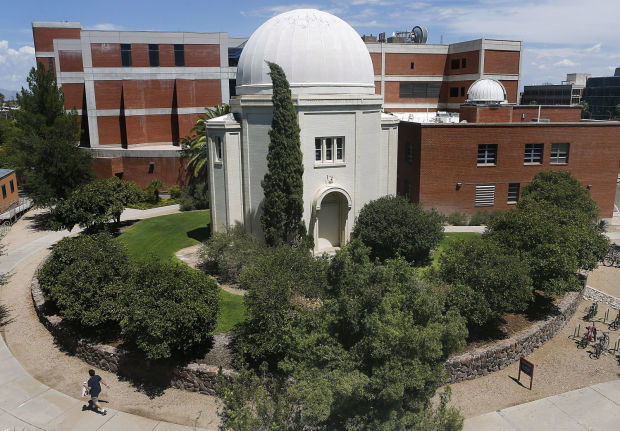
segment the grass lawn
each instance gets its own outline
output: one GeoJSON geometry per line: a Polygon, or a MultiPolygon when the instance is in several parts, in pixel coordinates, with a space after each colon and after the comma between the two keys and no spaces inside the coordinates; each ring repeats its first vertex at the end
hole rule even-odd
{"type": "Polygon", "coordinates": [[[438,247],[435,251],[432,256],[432,266],[435,267],[438,265],[438,260],[443,251],[451,247],[451,245],[457,241],[464,239],[471,239],[476,238],[481,236],[481,234],[473,232],[449,232],[445,234],[444,238],[438,247]]]}
{"type": "MultiPolygon", "coordinates": [[[[129,228],[117,238],[125,244],[132,258],[139,260],[151,254],[164,259],[176,259],[175,251],[201,243],[209,237],[210,212],[206,210],[179,213],[146,219],[139,222],[129,228]]],[[[228,332],[237,323],[244,319],[243,296],[231,294],[220,289],[220,312],[215,333],[228,332]]]]}

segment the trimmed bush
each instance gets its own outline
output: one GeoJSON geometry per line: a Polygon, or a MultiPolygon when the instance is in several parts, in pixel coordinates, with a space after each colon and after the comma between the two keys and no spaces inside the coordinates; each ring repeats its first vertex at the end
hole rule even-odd
{"type": "Polygon", "coordinates": [[[439,275],[442,280],[451,285],[447,295],[447,305],[456,307],[462,316],[467,318],[469,327],[482,325],[506,312],[523,312],[533,299],[533,290],[528,265],[519,257],[518,253],[488,240],[478,239],[457,241],[439,257],[439,275]]]}
{"type": "Polygon", "coordinates": [[[163,187],[163,183],[159,180],[153,180],[143,191],[144,197],[144,201],[149,203],[154,204],[158,203],[160,199],[159,192],[162,187],[163,187]]]}
{"type": "Polygon", "coordinates": [[[179,198],[181,196],[182,192],[183,191],[181,187],[177,185],[174,185],[170,187],[168,191],[170,196],[170,198],[175,199],[179,198]]]}
{"type": "Polygon", "coordinates": [[[476,212],[469,220],[469,225],[472,226],[488,225],[493,220],[501,216],[504,211],[496,210],[491,212],[484,210],[476,212]]]}
{"type": "Polygon", "coordinates": [[[464,226],[468,225],[469,221],[469,217],[464,213],[458,211],[454,211],[446,216],[445,219],[446,223],[450,225],[457,226],[464,226]]]}
{"type": "Polygon", "coordinates": [[[136,269],[130,281],[131,287],[125,291],[124,298],[126,313],[120,322],[122,333],[126,340],[131,342],[150,359],[160,359],[169,358],[176,353],[186,353],[205,342],[215,328],[219,307],[219,296],[217,284],[204,274],[179,263],[167,261],[160,261],[153,258],[141,263],[136,269]]]}
{"type": "Polygon", "coordinates": [[[259,242],[255,236],[245,231],[243,227],[239,226],[227,228],[225,232],[216,232],[204,243],[200,251],[200,257],[202,261],[202,267],[210,274],[220,276],[223,281],[236,283],[240,274],[246,266],[252,263],[264,251],[265,247],[259,242]]]}
{"type": "Polygon", "coordinates": [[[101,233],[96,235],[65,238],[55,245],[50,256],[38,273],[39,282],[42,290],[57,306],[61,315],[70,321],[86,327],[95,327],[117,322],[123,314],[120,297],[132,272],[128,254],[124,246],[107,233],[101,233]]]}
{"type": "Polygon", "coordinates": [[[204,181],[199,183],[194,183],[183,189],[180,199],[180,211],[187,211],[205,209],[209,209],[209,199],[208,184],[204,181]]]}
{"type": "Polygon", "coordinates": [[[371,248],[371,258],[383,261],[399,255],[419,266],[428,263],[430,251],[439,245],[443,237],[443,216],[434,210],[427,211],[418,205],[410,204],[403,196],[386,196],[370,202],[362,208],[356,221],[352,234],[352,238],[359,238],[367,246],[371,248]]]}

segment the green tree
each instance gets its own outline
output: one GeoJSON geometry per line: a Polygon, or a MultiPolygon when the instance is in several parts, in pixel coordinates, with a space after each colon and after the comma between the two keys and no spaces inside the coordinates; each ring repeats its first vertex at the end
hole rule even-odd
{"type": "Polygon", "coordinates": [[[52,227],[57,230],[66,229],[71,230],[76,224],[85,229],[100,229],[105,224],[113,220],[119,223],[122,212],[130,204],[140,202],[143,198],[142,190],[132,182],[124,181],[116,177],[98,180],[81,186],[74,190],[69,198],[58,203],[51,211],[52,219],[52,227]]]}
{"type": "Polygon", "coordinates": [[[0,94],[0,107],[4,105],[5,99],[5,95],[1,93],[0,94]]]}
{"type": "Polygon", "coordinates": [[[297,119],[297,115],[292,100],[288,81],[281,67],[274,63],[268,62],[273,90],[273,119],[269,133],[270,141],[267,157],[267,164],[268,170],[262,182],[264,197],[263,213],[261,217],[261,223],[267,244],[274,245],[296,241],[298,237],[306,238],[306,227],[302,220],[303,212],[303,173],[302,154],[300,144],[300,130],[297,119]]]}
{"type": "Polygon", "coordinates": [[[15,125],[18,131],[5,147],[8,163],[23,177],[23,186],[36,205],[43,206],[50,205],[67,198],[78,186],[93,180],[94,174],[91,165],[91,155],[77,147],[79,140],[79,127],[77,114],[65,112],[63,92],[57,88],[55,78],[39,63],[36,69],[32,69],[27,79],[29,88],[21,90],[17,97],[20,108],[14,113],[15,125]]]}
{"type": "Polygon", "coordinates": [[[403,259],[389,260],[383,265],[372,263],[369,249],[359,241],[354,241],[337,253],[330,263],[325,286],[321,268],[313,275],[304,266],[290,265],[300,260],[285,255],[300,252],[286,247],[280,248],[276,254],[245,272],[242,279],[251,271],[246,312],[252,321],[241,327],[240,344],[260,349],[242,349],[246,359],[262,376],[246,374],[224,394],[223,429],[304,429],[391,430],[395,429],[444,430],[460,429],[463,421],[455,410],[442,407],[433,411],[430,400],[445,380],[444,362],[450,354],[463,347],[466,334],[465,321],[455,310],[445,311],[443,299],[415,277],[415,270],[403,259]]]}
{"type": "Polygon", "coordinates": [[[127,340],[134,343],[149,359],[160,359],[169,358],[176,353],[186,353],[207,341],[216,324],[219,307],[219,294],[216,282],[204,274],[179,263],[170,261],[162,261],[152,258],[140,263],[129,282],[130,287],[124,290],[125,313],[120,322],[122,333],[127,340]]]}
{"type": "Polygon", "coordinates": [[[443,252],[439,259],[439,275],[442,281],[450,285],[447,295],[448,306],[455,306],[468,322],[468,327],[482,326],[506,312],[521,312],[525,310],[533,298],[532,280],[529,276],[529,269],[527,263],[521,259],[517,253],[510,248],[500,246],[494,242],[478,238],[476,239],[459,241],[443,252]]]}
{"type": "Polygon", "coordinates": [[[581,118],[584,119],[590,118],[590,109],[589,104],[585,101],[583,101],[580,103],[581,107],[581,118]]]}
{"type": "Polygon", "coordinates": [[[426,211],[418,205],[410,204],[403,196],[385,196],[368,203],[361,210],[357,219],[351,237],[361,239],[364,244],[371,248],[371,257],[386,260],[400,255],[410,262],[420,265],[427,263],[430,252],[443,240],[443,216],[434,210],[426,211]]]}
{"type": "Polygon", "coordinates": [[[96,235],[86,235],[64,238],[53,247],[50,257],[38,272],[38,278],[42,290],[58,307],[60,314],[65,318],[86,327],[116,324],[124,313],[120,298],[131,272],[128,253],[124,246],[107,233],[101,233],[96,235]]]}
{"type": "Polygon", "coordinates": [[[200,179],[206,180],[207,158],[207,137],[206,122],[210,119],[219,117],[224,115],[230,113],[230,107],[227,103],[210,108],[207,108],[205,114],[198,117],[194,126],[191,130],[191,134],[182,139],[181,145],[182,145],[181,157],[187,160],[187,169],[191,171],[194,177],[200,179]]]}

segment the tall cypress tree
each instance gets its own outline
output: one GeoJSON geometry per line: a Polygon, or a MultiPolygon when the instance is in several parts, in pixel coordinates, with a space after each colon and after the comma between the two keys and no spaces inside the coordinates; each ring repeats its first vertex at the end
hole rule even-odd
{"type": "Polygon", "coordinates": [[[302,220],[303,212],[303,173],[302,154],[300,146],[300,130],[297,119],[297,114],[293,105],[289,84],[281,67],[275,63],[267,62],[270,69],[273,91],[273,118],[269,134],[270,140],[267,158],[268,170],[262,182],[265,197],[261,222],[267,245],[277,245],[283,243],[290,243],[300,238],[306,239],[306,227],[302,220]]]}

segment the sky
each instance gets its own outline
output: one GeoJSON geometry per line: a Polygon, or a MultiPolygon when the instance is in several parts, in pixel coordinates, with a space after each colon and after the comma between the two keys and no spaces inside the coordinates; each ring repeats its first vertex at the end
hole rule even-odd
{"type": "Polygon", "coordinates": [[[425,0],[302,0],[295,2],[260,0],[215,1],[211,0],[152,0],[148,1],[118,0],[32,0],[26,1],[0,0],[0,89],[16,90],[26,85],[26,77],[34,62],[34,49],[31,25],[32,21],[63,21],[80,22],[85,29],[226,32],[231,36],[248,36],[269,17],[295,8],[316,8],[335,14],[349,23],[361,34],[374,34],[410,30],[413,26],[422,25],[428,27],[429,43],[452,43],[484,37],[523,41],[522,84],[560,83],[568,73],[589,73],[595,76],[610,76],[620,64],[620,25],[620,0],[467,0],[425,0]]]}

